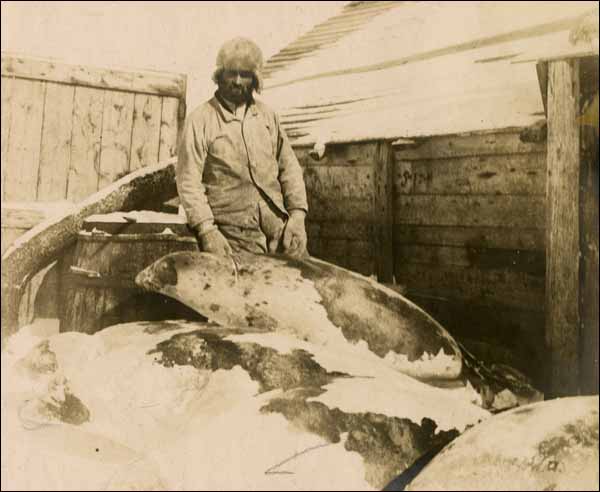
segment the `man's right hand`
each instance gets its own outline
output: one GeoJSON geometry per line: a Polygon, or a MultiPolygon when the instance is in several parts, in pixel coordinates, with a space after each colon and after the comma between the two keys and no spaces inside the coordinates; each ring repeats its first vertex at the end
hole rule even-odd
{"type": "Polygon", "coordinates": [[[230,256],[233,252],[231,246],[221,232],[216,227],[208,232],[198,236],[198,240],[203,251],[222,256],[230,256]]]}

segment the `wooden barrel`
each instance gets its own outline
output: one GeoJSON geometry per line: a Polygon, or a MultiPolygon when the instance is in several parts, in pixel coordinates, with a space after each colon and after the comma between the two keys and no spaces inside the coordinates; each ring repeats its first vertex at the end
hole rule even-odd
{"type": "Polygon", "coordinates": [[[198,314],[175,300],[158,294],[146,292],[136,286],[134,280],[137,273],[164,255],[181,250],[198,250],[197,241],[180,215],[143,211],[92,216],[86,220],[79,234],[71,257],[66,259],[62,274],[62,307],[60,314],[60,332],[75,331],[90,334],[110,325],[133,321],[176,319],[202,319],[198,314]]]}

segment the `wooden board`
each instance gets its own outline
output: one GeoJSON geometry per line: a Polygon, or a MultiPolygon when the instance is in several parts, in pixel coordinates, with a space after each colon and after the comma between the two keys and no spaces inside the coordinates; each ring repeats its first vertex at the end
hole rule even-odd
{"type": "Polygon", "coordinates": [[[337,257],[348,257],[350,256],[371,258],[372,250],[370,241],[365,241],[342,239],[329,239],[321,238],[321,242],[323,250],[328,252],[337,257]]]}
{"type": "Polygon", "coordinates": [[[342,198],[371,199],[373,192],[373,170],[368,167],[357,167],[351,168],[339,166],[331,167],[308,167],[304,168],[304,178],[306,187],[309,194],[325,199],[332,198],[342,198]]]}
{"type": "Polygon", "coordinates": [[[578,60],[549,62],[548,87],[548,198],[546,213],[547,240],[546,281],[546,340],[549,350],[549,390],[552,397],[577,395],[579,386],[579,256],[580,252],[579,221],[579,193],[580,143],[578,122],[580,89],[578,60]]]}
{"type": "Polygon", "coordinates": [[[372,226],[370,222],[359,222],[355,221],[349,222],[342,219],[335,221],[316,221],[309,217],[306,222],[309,229],[312,230],[313,235],[317,235],[324,238],[349,239],[359,239],[366,240],[370,238],[372,226]]]}
{"type": "Polygon", "coordinates": [[[395,263],[395,278],[397,283],[404,286],[412,293],[427,296],[431,296],[442,299],[455,299],[490,306],[499,306],[527,309],[537,309],[542,310],[544,305],[544,278],[519,272],[492,269],[488,270],[451,265],[427,265],[403,262],[398,259],[395,263]]]}
{"type": "Polygon", "coordinates": [[[352,256],[338,256],[331,251],[325,251],[319,254],[310,253],[315,257],[353,271],[366,276],[371,276],[374,272],[374,263],[372,257],[352,256]]]}
{"type": "Polygon", "coordinates": [[[161,124],[162,106],[162,102],[161,97],[142,94],[136,94],[134,102],[133,123],[131,142],[130,170],[134,170],[145,165],[158,163],[161,124]]]}
{"type": "Polygon", "coordinates": [[[598,139],[593,128],[587,128],[582,131],[582,143],[581,204],[580,211],[581,217],[580,240],[582,256],[580,266],[581,270],[580,307],[581,332],[580,389],[583,394],[598,394],[599,388],[599,253],[598,196],[598,139]]]}
{"type": "MultiPolygon", "coordinates": [[[[580,245],[581,249],[580,276],[580,304],[579,308],[581,324],[580,388],[581,394],[598,394],[599,390],[599,234],[598,212],[599,208],[598,127],[598,118],[596,114],[595,127],[589,122],[580,127],[580,143],[581,161],[580,184],[580,245]]],[[[589,101],[593,96],[598,97],[598,57],[580,60],[580,70],[583,101],[589,101]]]]}
{"type": "Polygon", "coordinates": [[[104,96],[100,161],[100,171],[98,185],[98,190],[122,177],[129,172],[129,167],[131,144],[131,134],[134,104],[134,94],[115,91],[106,91],[104,96]]]}
{"type": "Polygon", "coordinates": [[[394,182],[396,191],[405,194],[432,194],[436,195],[471,194],[534,195],[545,195],[546,153],[527,153],[529,154],[498,155],[415,161],[400,161],[396,163],[394,182]]]}
{"type": "Polygon", "coordinates": [[[505,269],[506,271],[526,273],[532,275],[543,277],[545,273],[545,251],[527,251],[498,249],[420,245],[396,245],[395,252],[396,261],[403,263],[410,263],[430,265],[455,265],[465,267],[474,267],[483,270],[505,269]]]}
{"type": "Polygon", "coordinates": [[[24,208],[12,205],[16,202],[3,202],[2,205],[1,215],[2,221],[2,229],[9,228],[22,230],[23,232],[35,226],[45,219],[47,215],[43,209],[24,208]]]}
{"type": "Polygon", "coordinates": [[[12,117],[12,105],[13,99],[12,94],[15,82],[13,78],[7,77],[2,77],[1,82],[1,106],[2,114],[0,123],[1,127],[1,159],[0,164],[1,180],[0,199],[4,197],[5,178],[6,174],[8,151],[8,144],[10,136],[10,129],[12,117]]]}
{"type": "Polygon", "coordinates": [[[340,166],[348,167],[355,166],[372,166],[377,152],[377,143],[369,142],[371,143],[343,144],[327,144],[324,156],[318,160],[311,157],[310,153],[311,147],[299,147],[294,149],[297,156],[302,166],[312,167],[313,166],[329,166],[333,167],[340,166]]]}
{"type": "Polygon", "coordinates": [[[378,142],[372,171],[373,223],[372,248],[377,277],[380,282],[393,282],[393,263],[394,259],[393,248],[394,198],[393,180],[394,164],[392,146],[387,142],[378,142]]]}
{"type": "Polygon", "coordinates": [[[1,70],[2,76],[14,76],[25,79],[42,80],[105,89],[112,89],[132,92],[185,97],[186,75],[149,71],[128,71],[87,67],[88,66],[72,65],[46,60],[21,57],[13,54],[3,53],[1,60],[1,70]]]}
{"type": "Polygon", "coordinates": [[[411,147],[398,146],[395,154],[397,161],[409,160],[438,159],[473,156],[496,155],[507,155],[526,153],[545,153],[545,143],[523,143],[519,137],[520,129],[507,132],[480,132],[472,134],[431,137],[417,140],[417,144],[411,147]]]}
{"type": "Polygon", "coordinates": [[[499,227],[536,228],[543,227],[545,215],[545,198],[541,196],[489,195],[449,195],[445,196],[427,195],[401,195],[396,198],[395,209],[395,224],[402,224],[448,226],[480,226],[499,227]]]}
{"type": "Polygon", "coordinates": [[[64,200],[67,195],[67,184],[70,164],[74,96],[75,88],[72,86],[47,82],[46,89],[45,107],[40,155],[39,183],[37,194],[37,200],[64,200]]]}
{"type": "Polygon", "coordinates": [[[314,196],[309,193],[308,196],[309,216],[310,220],[317,221],[334,221],[342,218],[347,221],[358,221],[367,222],[371,220],[372,214],[372,199],[353,199],[349,198],[341,199],[337,199],[331,196],[323,197],[314,196]]]}
{"type": "Polygon", "coordinates": [[[63,213],[67,209],[73,205],[65,201],[53,201],[51,202],[2,202],[1,207],[1,219],[3,228],[9,228],[18,229],[25,231],[35,226],[47,218],[63,213]]]}
{"type": "Polygon", "coordinates": [[[2,223],[1,234],[1,254],[3,255],[7,248],[20,236],[26,232],[30,228],[22,228],[12,227],[6,224],[3,219],[2,223]]]}
{"type": "Polygon", "coordinates": [[[179,111],[180,100],[170,97],[162,97],[162,103],[160,128],[159,161],[168,159],[177,155],[178,128],[180,128],[179,111]]]}
{"type": "Polygon", "coordinates": [[[479,227],[441,226],[430,226],[396,225],[394,229],[394,240],[396,245],[413,244],[466,247],[473,248],[489,248],[513,250],[544,251],[545,245],[545,232],[543,228],[479,227]]]}
{"type": "Polygon", "coordinates": [[[77,201],[97,191],[98,187],[98,177],[100,162],[104,91],[85,87],[75,87],[73,115],[71,154],[67,194],[68,200],[77,201]]]}
{"type": "Polygon", "coordinates": [[[39,279],[37,287],[32,287],[32,295],[30,301],[30,309],[32,313],[32,319],[41,318],[59,318],[60,294],[60,284],[59,271],[60,267],[59,262],[54,262],[35,276],[34,279],[39,279]]]}
{"type": "Polygon", "coordinates": [[[44,111],[45,83],[38,81],[20,80],[12,86],[10,119],[8,123],[10,130],[10,135],[8,139],[5,160],[6,164],[3,200],[34,200],[37,193],[42,125],[44,111]]]}
{"type": "Polygon", "coordinates": [[[35,318],[35,302],[37,297],[39,293],[40,288],[45,278],[48,274],[54,263],[35,274],[29,282],[29,295],[27,305],[25,323],[31,323],[35,318]]]}

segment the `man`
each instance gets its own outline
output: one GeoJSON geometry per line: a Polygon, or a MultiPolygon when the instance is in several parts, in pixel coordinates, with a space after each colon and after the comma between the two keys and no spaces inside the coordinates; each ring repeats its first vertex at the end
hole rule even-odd
{"type": "Polygon", "coordinates": [[[262,103],[253,99],[253,92],[262,90],[262,53],[256,44],[245,38],[236,38],[225,43],[219,51],[213,78],[218,87],[214,97],[199,107],[188,116],[180,144],[177,169],[177,185],[181,203],[203,251],[226,255],[241,251],[257,253],[282,252],[294,257],[306,255],[306,234],[304,221],[308,208],[302,170],[275,113],[262,103]]]}

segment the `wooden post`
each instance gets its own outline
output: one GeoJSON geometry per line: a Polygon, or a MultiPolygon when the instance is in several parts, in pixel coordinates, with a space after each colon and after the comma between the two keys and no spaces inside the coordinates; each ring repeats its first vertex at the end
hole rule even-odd
{"type": "Polygon", "coordinates": [[[382,141],[377,144],[374,163],[373,180],[373,247],[375,270],[379,282],[393,283],[393,173],[393,151],[391,143],[386,141],[382,141]]]}
{"type": "Polygon", "coordinates": [[[546,342],[548,350],[548,396],[553,397],[578,394],[579,378],[579,256],[580,252],[579,219],[579,201],[580,135],[578,122],[580,98],[579,60],[561,60],[550,62],[548,66],[548,92],[547,96],[548,114],[547,182],[546,249],[546,286],[545,301],[546,313],[546,342]]]}
{"type": "Polygon", "coordinates": [[[599,197],[598,140],[599,136],[597,107],[598,89],[598,56],[580,59],[581,100],[580,141],[581,156],[580,191],[580,240],[581,252],[580,275],[580,319],[581,323],[580,390],[581,394],[599,394],[599,366],[598,362],[599,346],[599,230],[598,219],[599,197]]]}

